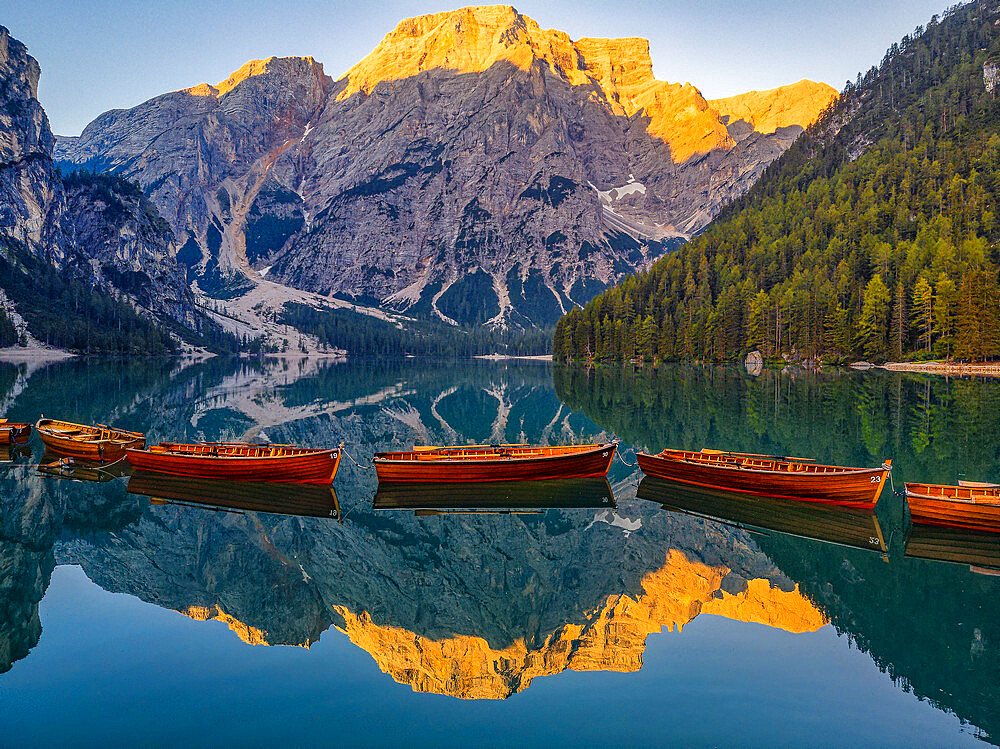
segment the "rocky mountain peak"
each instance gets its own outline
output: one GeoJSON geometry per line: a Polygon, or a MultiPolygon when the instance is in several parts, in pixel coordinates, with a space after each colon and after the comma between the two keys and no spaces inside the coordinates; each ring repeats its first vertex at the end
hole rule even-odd
{"type": "Polygon", "coordinates": [[[55,142],[45,113],[37,98],[37,89],[40,73],[39,65],[22,43],[11,37],[7,29],[0,25],[0,239],[6,236],[23,243],[34,252],[42,254],[47,252],[57,233],[61,198],[59,187],[54,177],[50,159],[55,142]]]}
{"type": "Polygon", "coordinates": [[[401,21],[370,54],[349,70],[345,77],[349,83],[339,96],[341,100],[359,92],[369,93],[379,82],[397,80],[435,69],[472,73],[484,71],[502,60],[526,71],[536,61],[542,61],[551,72],[575,85],[595,84],[610,94],[620,87],[642,86],[654,81],[648,41],[638,37],[614,39],[583,38],[575,42],[563,31],[544,29],[534,20],[521,14],[511,6],[469,6],[453,11],[419,16],[401,21]]]}
{"type": "MultiPolygon", "coordinates": [[[[154,318],[195,331],[207,320],[196,310],[184,274],[173,256],[171,228],[136,186],[113,175],[60,174],[52,160],[55,139],[36,93],[41,67],[24,46],[0,26],[0,296],[28,326],[28,332],[56,345],[78,345],[77,327],[91,324],[69,314],[64,326],[53,332],[42,309],[49,314],[64,283],[81,283],[96,290],[104,309],[113,309],[120,298],[127,297],[125,328],[134,322],[126,317],[135,312],[147,319],[154,318]]],[[[80,316],[93,313],[85,307],[80,316]]],[[[94,337],[87,333],[88,347],[94,337]]]]}
{"type": "Polygon", "coordinates": [[[68,166],[113,171],[138,182],[172,226],[191,280],[216,302],[253,297],[252,288],[288,288],[451,324],[546,326],[570,308],[702,229],[729,199],[743,194],[822,108],[816,93],[800,84],[735,100],[722,112],[693,85],[656,80],[646,39],[573,39],[565,32],[544,28],[509,5],[470,7],[403,20],[335,84],[311,58],[271,58],[248,62],[224,82],[164,94],[129,110],[114,110],[98,117],[78,139],[60,139],[56,159],[68,166]]]}
{"type": "Polygon", "coordinates": [[[818,116],[837,96],[837,91],[827,84],[804,79],[796,83],[762,91],[752,91],[726,98],[712,100],[707,103],[731,121],[744,120],[753,126],[755,130],[767,134],[774,133],[777,129],[796,125],[806,127],[812,124],[818,116]]]}
{"type": "Polygon", "coordinates": [[[214,85],[204,83],[182,90],[182,92],[198,96],[209,96],[217,98],[224,96],[246,80],[253,77],[269,74],[281,76],[290,74],[300,76],[312,73],[323,77],[323,67],[321,63],[317,63],[311,56],[303,57],[276,57],[272,56],[264,59],[250,60],[229,76],[226,80],[214,85]]]}
{"type": "Polygon", "coordinates": [[[584,38],[577,40],[575,44],[583,58],[587,69],[605,91],[612,91],[625,87],[644,85],[654,79],[648,39],[636,37],[627,38],[584,38]]]}
{"type": "Polygon", "coordinates": [[[415,17],[401,21],[371,53],[350,69],[346,75],[347,85],[337,98],[343,100],[359,92],[370,93],[378,83],[411,77],[430,70],[441,69],[459,73],[480,73],[499,62],[506,62],[522,70],[528,70],[536,60],[546,63],[551,71],[576,82],[584,82],[586,78],[579,69],[580,57],[568,35],[560,31],[544,30],[532,19],[521,14],[513,6],[470,6],[453,11],[415,17]]]}
{"type": "Polygon", "coordinates": [[[2,94],[5,105],[0,111],[0,164],[7,164],[22,159],[31,154],[50,155],[54,142],[45,113],[37,99],[37,88],[40,75],[39,63],[28,54],[26,47],[19,41],[12,38],[5,27],[0,26],[0,78],[5,84],[2,94]]]}
{"type": "Polygon", "coordinates": [[[773,133],[779,127],[808,125],[836,93],[830,86],[806,81],[768,91],[756,91],[710,104],[693,85],[659,81],[654,77],[648,40],[637,37],[608,39],[586,38],[574,41],[564,32],[544,28],[511,6],[474,6],[448,12],[420,16],[401,21],[371,53],[349,70],[337,99],[343,101],[356,94],[370,94],[379,83],[401,80],[436,70],[458,73],[482,73],[501,61],[526,72],[536,63],[573,86],[591,86],[614,114],[630,118],[641,113],[648,119],[647,132],[670,146],[673,161],[678,164],[718,149],[730,150],[735,144],[720,114],[734,121],[744,119],[760,132],[773,133]]]}

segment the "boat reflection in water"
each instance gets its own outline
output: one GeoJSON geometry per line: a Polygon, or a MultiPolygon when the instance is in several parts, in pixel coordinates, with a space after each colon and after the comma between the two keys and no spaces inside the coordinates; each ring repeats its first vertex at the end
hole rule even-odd
{"type": "Polygon", "coordinates": [[[330,485],[290,484],[275,484],[259,482],[240,482],[173,476],[138,471],[131,476],[127,488],[128,493],[146,496],[156,503],[219,509],[230,511],[247,511],[296,516],[326,517],[340,519],[340,506],[335,490],[330,485]]]}
{"type": "Polygon", "coordinates": [[[905,556],[968,565],[972,572],[996,575],[1000,575],[1000,535],[990,532],[927,525],[913,524],[905,549],[905,556]]]}
{"type": "Polygon", "coordinates": [[[766,530],[840,545],[886,553],[887,548],[878,519],[872,510],[827,505],[775,498],[762,497],[693,486],[648,476],[639,483],[636,497],[660,504],[666,509],[756,529],[766,530]]]}
{"type": "Polygon", "coordinates": [[[13,463],[19,460],[30,458],[31,454],[31,447],[25,444],[14,444],[10,445],[4,444],[0,444],[0,465],[13,463]]]}
{"type": "Polygon", "coordinates": [[[374,510],[412,510],[415,515],[456,514],[492,514],[533,512],[559,508],[612,508],[616,506],[610,485],[605,478],[582,478],[542,481],[505,481],[474,484],[468,483],[426,483],[380,482],[374,500],[374,510]]]}
{"type": "Polygon", "coordinates": [[[43,454],[36,471],[43,476],[74,481],[80,481],[101,483],[114,480],[128,474],[130,470],[128,465],[122,460],[110,464],[78,458],[67,457],[47,450],[43,454]]]}

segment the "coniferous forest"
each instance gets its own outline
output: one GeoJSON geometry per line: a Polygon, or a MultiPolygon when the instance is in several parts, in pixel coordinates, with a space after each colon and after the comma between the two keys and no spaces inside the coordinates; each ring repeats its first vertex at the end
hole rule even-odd
{"type": "Polygon", "coordinates": [[[556,360],[730,360],[757,348],[771,357],[783,354],[830,361],[951,358],[975,361],[1000,356],[1000,71],[1000,1],[982,0],[951,9],[890,48],[880,64],[846,85],[841,95],[744,197],[727,206],[704,233],[680,249],[564,316],[557,325],[552,348],[556,360]]]}

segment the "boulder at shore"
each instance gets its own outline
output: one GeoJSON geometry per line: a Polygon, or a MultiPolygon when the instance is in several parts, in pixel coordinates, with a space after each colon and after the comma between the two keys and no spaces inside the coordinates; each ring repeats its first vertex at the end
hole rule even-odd
{"type": "Polygon", "coordinates": [[[763,371],[764,359],[762,353],[758,350],[753,350],[747,354],[745,364],[747,371],[750,375],[757,376],[763,371]]]}

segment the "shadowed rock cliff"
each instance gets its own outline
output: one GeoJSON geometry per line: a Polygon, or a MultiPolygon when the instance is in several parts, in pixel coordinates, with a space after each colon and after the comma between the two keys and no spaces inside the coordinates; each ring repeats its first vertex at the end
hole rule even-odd
{"type": "Polygon", "coordinates": [[[79,303],[66,311],[66,318],[83,317],[82,326],[107,327],[109,320],[92,320],[98,310],[113,307],[110,296],[130,312],[136,309],[145,320],[154,320],[195,337],[216,327],[196,308],[183,271],[177,262],[174,235],[155,208],[135,186],[116,176],[74,175],[65,182],[51,159],[54,142],[45,113],[36,98],[40,67],[24,46],[0,26],[0,301],[23,327],[27,319],[27,337],[74,339],[65,329],[68,318],[57,322],[43,318],[56,296],[69,294],[68,287],[78,284],[104,298],[79,311],[79,303]]]}

